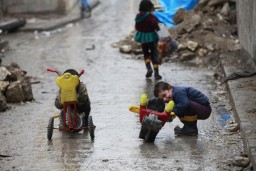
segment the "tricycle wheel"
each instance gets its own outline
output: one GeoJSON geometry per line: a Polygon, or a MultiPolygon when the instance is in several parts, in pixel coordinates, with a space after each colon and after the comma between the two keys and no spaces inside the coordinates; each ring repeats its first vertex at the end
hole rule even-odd
{"type": "Polygon", "coordinates": [[[152,114],[148,115],[150,116],[145,116],[142,121],[141,132],[140,130],[139,138],[146,140],[144,141],[147,142],[154,142],[155,139],[158,133],[162,127],[162,121],[160,121],[156,115],[152,114]]]}
{"type": "Polygon", "coordinates": [[[146,126],[143,124],[142,123],[141,129],[139,134],[139,138],[144,139],[145,139],[146,133],[147,135],[148,130],[147,126],[146,126]]]}
{"type": "Polygon", "coordinates": [[[50,117],[48,124],[47,131],[47,136],[48,140],[51,140],[53,133],[54,119],[53,117],[50,117]]]}
{"type": "Polygon", "coordinates": [[[91,139],[94,139],[95,135],[94,136],[95,124],[94,126],[92,116],[89,116],[88,119],[88,128],[91,139]]]}
{"type": "Polygon", "coordinates": [[[145,142],[154,142],[156,137],[158,133],[158,132],[153,131],[149,129],[146,135],[145,136],[145,140],[144,138],[145,142]]]}

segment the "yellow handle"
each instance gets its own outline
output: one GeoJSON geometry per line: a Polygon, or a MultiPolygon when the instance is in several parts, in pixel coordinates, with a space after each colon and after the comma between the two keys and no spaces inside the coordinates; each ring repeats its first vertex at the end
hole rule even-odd
{"type": "Polygon", "coordinates": [[[130,106],[129,109],[129,111],[136,113],[139,113],[140,109],[140,106],[130,106]]]}
{"type": "Polygon", "coordinates": [[[171,112],[173,109],[175,104],[173,100],[172,100],[166,105],[165,110],[167,112],[171,112]]]}
{"type": "Polygon", "coordinates": [[[141,96],[140,101],[140,105],[145,106],[147,105],[148,97],[147,99],[147,94],[143,93],[141,96]]]}
{"type": "Polygon", "coordinates": [[[55,118],[59,118],[60,116],[60,114],[56,114],[52,117],[55,118]]]}

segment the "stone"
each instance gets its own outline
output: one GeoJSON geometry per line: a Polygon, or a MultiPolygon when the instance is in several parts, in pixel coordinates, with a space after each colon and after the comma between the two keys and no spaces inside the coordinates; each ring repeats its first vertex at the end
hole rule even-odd
{"type": "Polygon", "coordinates": [[[184,8],[181,8],[177,10],[174,17],[173,16],[173,21],[176,25],[182,22],[183,22],[184,18],[184,16],[186,12],[184,8]]]}
{"type": "Polygon", "coordinates": [[[132,46],[130,45],[122,45],[120,48],[120,52],[127,53],[131,53],[132,49],[132,46]]]}
{"type": "Polygon", "coordinates": [[[0,92],[5,92],[6,89],[9,84],[9,81],[0,81],[0,92]]]}
{"type": "Polygon", "coordinates": [[[4,95],[0,92],[0,111],[4,111],[8,108],[7,105],[6,99],[4,95]]]}
{"type": "Polygon", "coordinates": [[[187,32],[189,33],[193,31],[196,26],[200,24],[201,20],[201,17],[199,15],[195,14],[196,15],[193,15],[190,19],[183,22],[184,23],[183,27],[186,31],[187,32]]]}
{"type": "Polygon", "coordinates": [[[26,101],[30,101],[34,100],[32,91],[32,87],[31,84],[30,79],[29,77],[25,77],[22,81],[21,79],[21,85],[24,96],[26,101]]]}
{"type": "Polygon", "coordinates": [[[185,52],[187,53],[183,53],[180,57],[180,60],[183,61],[192,60],[195,56],[195,54],[191,52],[185,52]]]}
{"type": "Polygon", "coordinates": [[[200,48],[198,51],[198,55],[201,57],[205,57],[207,54],[207,50],[203,48],[200,48]]]}
{"type": "Polygon", "coordinates": [[[220,12],[222,14],[226,16],[228,16],[230,12],[230,7],[228,2],[226,2],[223,6],[220,12]]]}
{"type": "Polygon", "coordinates": [[[2,81],[6,79],[8,75],[12,75],[11,74],[6,68],[7,67],[0,67],[0,81],[2,81]]]}
{"type": "Polygon", "coordinates": [[[240,156],[234,158],[234,162],[233,165],[245,168],[248,166],[249,166],[250,162],[249,158],[240,156]]]}
{"type": "Polygon", "coordinates": [[[11,82],[9,86],[7,88],[6,94],[6,98],[7,102],[14,103],[19,103],[25,100],[25,98],[22,88],[20,81],[14,81],[16,82],[11,82]]]}
{"type": "Polygon", "coordinates": [[[188,49],[189,49],[194,52],[198,46],[198,43],[193,41],[187,41],[187,43],[188,49]]]}

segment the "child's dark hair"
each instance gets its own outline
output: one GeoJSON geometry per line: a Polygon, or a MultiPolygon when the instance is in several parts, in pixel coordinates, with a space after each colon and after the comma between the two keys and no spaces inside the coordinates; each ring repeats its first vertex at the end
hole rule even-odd
{"type": "Polygon", "coordinates": [[[62,74],[67,73],[69,73],[73,75],[77,75],[78,76],[79,75],[77,71],[73,69],[68,69],[62,74]]]}
{"type": "Polygon", "coordinates": [[[165,82],[161,81],[157,83],[154,88],[154,96],[157,97],[158,97],[160,91],[164,91],[170,89],[168,88],[173,87],[171,85],[165,82]]]}
{"type": "Polygon", "coordinates": [[[154,7],[153,3],[149,0],[143,0],[140,2],[139,11],[142,12],[146,12],[150,11],[154,9],[154,7]]]}

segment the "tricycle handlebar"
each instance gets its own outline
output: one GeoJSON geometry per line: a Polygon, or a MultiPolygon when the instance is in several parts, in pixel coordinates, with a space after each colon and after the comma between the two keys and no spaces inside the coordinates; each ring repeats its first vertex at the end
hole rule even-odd
{"type": "MultiPolygon", "coordinates": [[[[60,72],[54,68],[47,68],[47,71],[52,72],[54,72],[58,74],[58,76],[61,76],[60,72]]],[[[79,77],[85,73],[84,70],[81,70],[78,76],[79,77]]]]}
{"type": "Polygon", "coordinates": [[[57,69],[51,68],[47,68],[47,71],[52,72],[54,72],[58,74],[59,77],[60,75],[59,71],[55,70],[57,69]]]}
{"type": "Polygon", "coordinates": [[[79,77],[84,74],[84,70],[81,70],[79,74],[79,77]]]}

